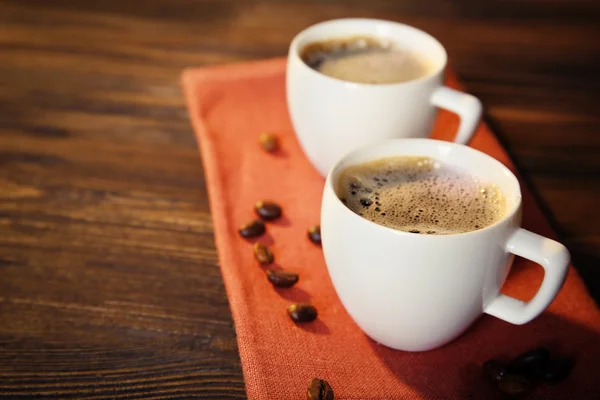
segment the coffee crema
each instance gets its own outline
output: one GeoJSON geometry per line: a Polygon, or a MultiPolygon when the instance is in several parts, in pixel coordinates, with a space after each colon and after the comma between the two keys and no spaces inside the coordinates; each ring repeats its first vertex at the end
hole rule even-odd
{"type": "Polygon", "coordinates": [[[311,43],[302,48],[300,55],[301,59],[310,67],[330,77],[351,82],[374,84],[385,84],[405,82],[423,77],[431,73],[433,68],[432,63],[425,57],[415,52],[400,48],[389,41],[382,40],[367,36],[357,36],[348,38],[334,39],[311,43]]]}
{"type": "Polygon", "coordinates": [[[394,229],[413,233],[438,235],[457,234],[478,230],[493,224],[502,218],[506,212],[506,201],[501,191],[493,184],[482,182],[470,174],[457,168],[428,157],[401,156],[385,158],[348,167],[341,172],[336,183],[336,194],[349,209],[361,216],[378,224],[394,229]]]}

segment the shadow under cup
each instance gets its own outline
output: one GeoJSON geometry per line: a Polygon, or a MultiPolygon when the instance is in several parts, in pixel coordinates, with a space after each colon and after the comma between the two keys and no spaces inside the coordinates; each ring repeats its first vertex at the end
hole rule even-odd
{"type": "Polygon", "coordinates": [[[379,144],[367,146],[346,155],[332,167],[327,178],[323,196],[321,216],[322,243],[328,271],[340,300],[353,319],[366,334],[378,342],[396,349],[415,351],[429,350],[443,345],[457,337],[481,315],[489,303],[496,299],[509,271],[513,256],[506,249],[507,240],[519,229],[521,220],[521,194],[517,178],[500,162],[485,154],[463,145],[429,139],[393,139],[379,144]],[[506,212],[502,219],[480,230],[450,235],[422,235],[392,229],[372,222],[356,214],[346,207],[336,195],[335,186],[339,174],[349,166],[392,156],[427,156],[467,172],[485,182],[496,184],[506,198],[506,212]]]}

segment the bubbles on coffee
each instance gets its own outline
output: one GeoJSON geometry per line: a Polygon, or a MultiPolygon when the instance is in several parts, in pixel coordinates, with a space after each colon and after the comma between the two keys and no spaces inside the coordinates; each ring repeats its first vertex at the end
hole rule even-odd
{"type": "Polygon", "coordinates": [[[428,157],[403,156],[386,158],[348,167],[339,175],[336,185],[336,193],[349,209],[367,219],[379,224],[395,229],[413,233],[439,235],[463,233],[484,228],[501,219],[505,213],[506,202],[502,193],[494,184],[483,182],[466,172],[428,157]]]}

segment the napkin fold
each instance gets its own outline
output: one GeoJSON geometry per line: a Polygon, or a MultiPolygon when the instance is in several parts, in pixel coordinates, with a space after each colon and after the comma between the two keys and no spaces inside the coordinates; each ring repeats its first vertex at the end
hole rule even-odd
{"type": "MultiPolygon", "coordinates": [[[[310,225],[318,224],[323,179],[309,163],[296,140],[287,112],[285,96],[285,58],[262,61],[184,70],[182,84],[205,170],[220,265],[237,332],[239,350],[249,399],[305,399],[308,382],[315,376],[326,380],[333,386],[336,400],[415,399],[501,399],[498,391],[481,378],[480,365],[490,358],[508,359],[539,345],[548,346],[554,354],[575,356],[576,364],[569,378],[561,383],[540,385],[527,399],[598,399],[600,394],[597,378],[600,365],[600,312],[572,267],[562,291],[546,312],[530,324],[516,326],[486,315],[462,336],[444,347],[429,352],[413,353],[393,350],[372,341],[355,325],[339,301],[327,273],[321,248],[308,241],[306,230],[310,225]],[[284,210],[283,218],[267,225],[267,233],[257,240],[270,246],[275,255],[275,267],[297,272],[301,275],[298,284],[288,289],[276,289],[268,282],[264,271],[253,258],[252,243],[241,238],[237,232],[239,225],[255,218],[253,207],[256,200],[275,200],[284,210]],[[296,325],[287,317],[286,308],[290,303],[310,300],[319,310],[318,320],[304,325],[296,325]],[[281,140],[281,149],[272,155],[259,147],[258,137],[261,132],[275,132],[281,140]]],[[[526,301],[535,293],[543,277],[542,267],[518,258],[502,291],[526,301]]],[[[496,158],[514,171],[514,167],[506,152],[486,125],[481,123],[470,145],[496,158]]],[[[555,235],[526,187],[522,185],[524,201],[524,228],[551,238],[555,235]]],[[[451,140],[458,125],[458,117],[441,110],[432,138],[451,140]]],[[[461,88],[453,73],[449,72],[448,85],[461,88]]]]}

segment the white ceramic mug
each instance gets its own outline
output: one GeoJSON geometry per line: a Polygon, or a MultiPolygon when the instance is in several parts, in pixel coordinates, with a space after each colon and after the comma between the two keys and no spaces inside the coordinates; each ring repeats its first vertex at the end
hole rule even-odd
{"type": "Polygon", "coordinates": [[[374,340],[392,348],[410,351],[423,351],[441,346],[457,337],[484,312],[514,324],[526,324],[544,311],[554,299],[565,280],[569,262],[569,253],[562,244],[521,228],[521,195],[518,180],[504,165],[487,155],[464,145],[429,139],[393,139],[351,152],[333,166],[327,178],[322,202],[321,221],[322,244],[328,270],[337,293],[346,310],[363,331],[374,340]],[[392,229],[372,222],[354,213],[341,202],[334,191],[334,185],[340,172],[348,166],[386,157],[405,156],[427,156],[465,171],[485,182],[496,184],[506,198],[506,213],[501,220],[480,230],[450,235],[422,235],[392,229]],[[499,293],[510,269],[515,254],[540,264],[545,270],[544,279],[536,295],[527,303],[499,293]]]}
{"type": "Polygon", "coordinates": [[[444,72],[447,62],[447,55],[443,46],[432,36],[411,26],[393,22],[373,19],[339,19],[316,24],[299,33],[293,40],[289,49],[286,80],[287,103],[292,123],[300,143],[307,157],[324,177],[337,158],[356,148],[390,138],[429,137],[437,112],[437,106],[458,114],[461,122],[455,139],[457,143],[467,144],[473,134],[480,119],[482,107],[478,99],[470,95],[444,86],[444,72]],[[389,84],[363,84],[335,79],[315,71],[301,60],[300,52],[309,43],[334,38],[345,38],[357,35],[373,36],[391,41],[401,48],[416,52],[427,58],[434,66],[428,75],[408,82],[389,84]]]}

